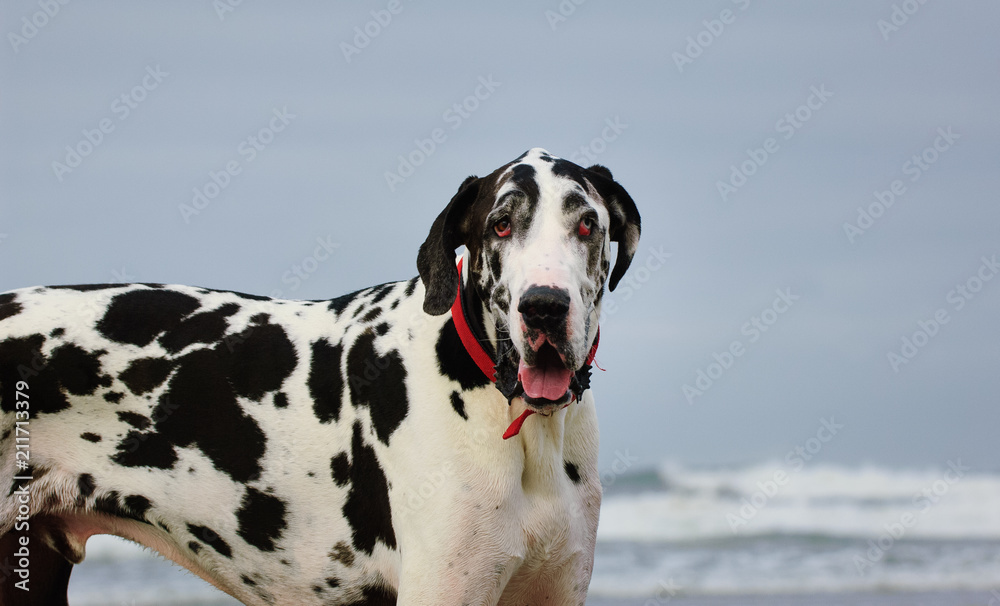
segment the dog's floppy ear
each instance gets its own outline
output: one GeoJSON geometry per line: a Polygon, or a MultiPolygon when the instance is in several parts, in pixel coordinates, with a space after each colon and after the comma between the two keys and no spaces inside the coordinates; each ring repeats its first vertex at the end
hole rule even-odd
{"type": "Polygon", "coordinates": [[[466,242],[463,224],[469,209],[478,196],[480,187],[480,179],[471,175],[461,185],[447,206],[435,220],[425,241],[420,247],[417,259],[417,268],[425,289],[423,308],[426,313],[433,315],[441,315],[449,311],[455,298],[458,286],[458,278],[455,262],[455,250],[466,242]]]}
{"type": "Polygon", "coordinates": [[[623,187],[615,181],[610,170],[600,165],[594,165],[587,168],[587,177],[606,203],[610,214],[610,240],[618,243],[617,257],[609,281],[609,289],[613,291],[628,268],[637,249],[641,231],[640,216],[633,200],[623,187]]]}

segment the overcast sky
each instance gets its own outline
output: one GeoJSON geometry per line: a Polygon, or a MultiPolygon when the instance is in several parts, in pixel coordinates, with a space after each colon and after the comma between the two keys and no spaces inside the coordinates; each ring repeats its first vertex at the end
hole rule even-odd
{"type": "Polygon", "coordinates": [[[827,463],[942,467],[957,458],[979,470],[1000,469],[998,394],[1000,390],[1000,279],[993,279],[1000,256],[1000,41],[1000,7],[994,2],[849,1],[812,3],[718,0],[707,2],[524,1],[496,3],[365,2],[73,2],[51,2],[4,1],[0,20],[0,291],[37,284],[131,281],[182,283],[294,298],[330,298],[356,288],[415,275],[415,254],[432,221],[468,174],[485,174],[535,145],[567,158],[606,165],[633,196],[643,216],[643,235],[630,277],[610,298],[594,382],[602,429],[602,465],[624,457],[641,467],[671,460],[692,464],[740,464],[779,459],[820,433],[824,420],[844,426],[815,459],[827,463]]]}

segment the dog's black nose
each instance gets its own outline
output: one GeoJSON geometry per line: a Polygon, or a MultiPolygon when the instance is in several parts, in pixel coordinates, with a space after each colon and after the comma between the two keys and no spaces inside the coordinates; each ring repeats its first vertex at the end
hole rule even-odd
{"type": "Polygon", "coordinates": [[[517,310],[521,313],[525,323],[531,329],[543,330],[548,333],[564,330],[570,303],[570,296],[567,290],[540,286],[533,286],[524,292],[518,304],[517,310]]]}

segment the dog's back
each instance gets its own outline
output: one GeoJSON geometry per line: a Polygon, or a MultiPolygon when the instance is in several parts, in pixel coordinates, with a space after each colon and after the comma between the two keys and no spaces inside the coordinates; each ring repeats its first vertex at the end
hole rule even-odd
{"type": "MultiPolygon", "coordinates": [[[[153,548],[234,595],[273,599],[275,589],[302,586],[302,578],[315,578],[302,598],[349,601],[381,594],[382,578],[397,576],[386,480],[371,442],[388,437],[406,414],[406,402],[394,363],[401,354],[377,355],[374,340],[396,340],[384,318],[396,313],[402,300],[414,295],[415,281],[385,285],[326,302],[288,301],[180,286],[120,285],[23,289],[0,296],[0,469],[10,488],[0,507],[0,533],[13,548],[25,536],[33,558],[50,548],[71,563],[83,561],[85,539],[95,533],[118,534],[153,548]],[[371,406],[370,425],[363,429],[352,404],[340,402],[345,391],[371,406]]],[[[38,593],[49,583],[36,561],[26,586],[38,593]]]]}

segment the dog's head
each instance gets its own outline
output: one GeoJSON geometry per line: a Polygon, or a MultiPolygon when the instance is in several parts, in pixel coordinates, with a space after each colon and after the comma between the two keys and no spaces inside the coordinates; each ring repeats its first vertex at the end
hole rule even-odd
{"type": "Polygon", "coordinates": [[[434,223],[418,254],[418,269],[425,288],[424,311],[435,316],[448,312],[455,299],[459,279],[455,266],[455,249],[464,244],[468,248],[468,285],[484,304],[486,328],[498,351],[498,386],[520,380],[526,402],[540,411],[568,401],[572,375],[584,365],[596,337],[605,282],[613,291],[635,255],[640,233],[640,217],[632,199],[603,166],[582,167],[534,148],[484,178],[468,177],[434,223]],[[611,270],[611,242],[618,242],[617,257],[611,270]]]}

